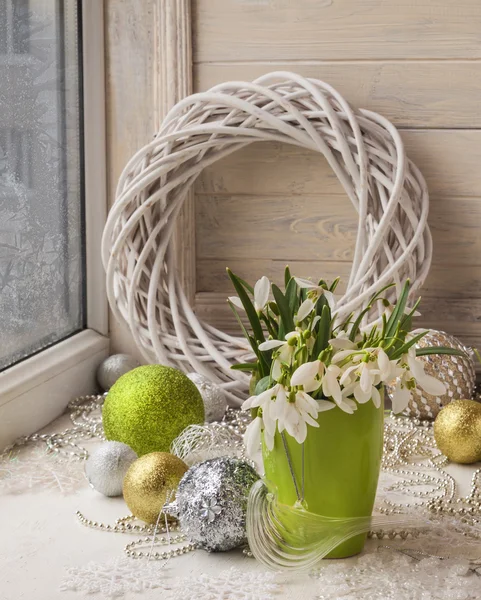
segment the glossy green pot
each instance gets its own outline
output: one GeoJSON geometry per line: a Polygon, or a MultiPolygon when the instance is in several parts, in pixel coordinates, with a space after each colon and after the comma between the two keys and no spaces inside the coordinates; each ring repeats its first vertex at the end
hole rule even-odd
{"type": "MultiPolygon", "coordinates": [[[[304,477],[305,509],[313,513],[330,517],[346,517],[371,516],[376,493],[382,457],[384,409],[383,405],[378,409],[370,402],[360,405],[351,416],[337,407],[329,411],[320,413],[318,418],[319,428],[309,427],[304,452],[304,477]]],[[[263,447],[263,453],[266,479],[276,487],[280,503],[293,506],[298,498],[281,436],[277,432],[272,452],[263,447]]],[[[358,554],[364,547],[366,533],[345,541],[332,551],[326,558],[342,558],[358,554]]],[[[302,446],[289,436],[285,436],[296,478],[301,483],[302,446]]]]}

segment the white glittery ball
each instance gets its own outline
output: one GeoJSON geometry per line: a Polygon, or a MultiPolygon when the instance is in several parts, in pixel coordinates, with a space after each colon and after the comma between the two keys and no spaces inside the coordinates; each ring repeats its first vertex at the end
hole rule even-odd
{"type": "Polygon", "coordinates": [[[140,366],[140,363],[133,356],[125,354],[115,354],[104,360],[99,366],[97,372],[97,380],[102,390],[108,391],[117,380],[120,377],[126,373],[140,366]]]}
{"type": "Polygon", "coordinates": [[[85,474],[91,486],[96,490],[106,496],[120,496],[122,492],[123,479],[131,464],[138,458],[136,453],[128,446],[120,442],[112,441],[107,441],[93,451],[87,460],[85,466],[85,474]]]}
{"type": "Polygon", "coordinates": [[[221,387],[214,383],[204,376],[194,372],[187,374],[187,376],[197,387],[202,397],[204,405],[206,422],[220,421],[224,417],[227,407],[227,402],[226,397],[221,387]]]}

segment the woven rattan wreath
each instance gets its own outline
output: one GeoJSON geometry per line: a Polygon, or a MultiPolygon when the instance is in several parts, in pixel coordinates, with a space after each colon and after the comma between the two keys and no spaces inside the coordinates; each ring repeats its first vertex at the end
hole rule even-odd
{"type": "Polygon", "coordinates": [[[247,375],[230,369],[231,364],[245,359],[246,343],[198,320],[184,293],[176,269],[172,238],[175,222],[189,189],[205,167],[254,142],[265,141],[283,142],[322,153],[334,171],[359,215],[358,230],[352,268],[345,295],[339,300],[339,315],[344,316],[362,307],[373,293],[385,284],[411,278],[414,290],[422,284],[430,266],[432,247],[430,232],[427,226],[428,194],[425,182],[419,170],[406,156],[400,134],[388,120],[369,110],[354,110],[337,91],[324,82],[290,73],[276,72],[262,77],[251,83],[232,82],[219,85],[204,93],[195,94],[178,103],[167,115],[157,136],[131,159],[120,178],[115,203],[109,215],[103,238],[103,262],[106,269],[108,296],[114,315],[128,324],[138,347],[147,361],[173,365],[186,372],[197,371],[223,386],[232,404],[239,404],[247,390],[247,375]]]}

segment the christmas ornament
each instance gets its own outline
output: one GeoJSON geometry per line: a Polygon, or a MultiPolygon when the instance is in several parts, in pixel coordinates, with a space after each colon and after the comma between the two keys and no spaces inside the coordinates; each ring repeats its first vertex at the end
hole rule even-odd
{"type": "Polygon", "coordinates": [[[105,401],[102,415],[106,439],[126,442],[139,456],[156,451],[168,451],[171,443],[188,425],[204,423],[204,408],[201,396],[194,383],[189,380],[187,376],[174,368],[158,365],[148,365],[139,367],[122,376],[110,390],[105,401]]]}
{"type": "Polygon", "coordinates": [[[115,354],[105,359],[99,366],[97,370],[97,381],[102,390],[108,391],[119,378],[126,373],[140,366],[139,361],[133,356],[125,354],[115,354]]]}
{"type": "Polygon", "coordinates": [[[88,458],[85,465],[85,474],[91,486],[105,496],[118,496],[122,495],[123,480],[126,473],[130,466],[137,458],[137,454],[128,446],[120,442],[112,441],[107,441],[95,450],[88,458]]]}
{"type": "Polygon", "coordinates": [[[182,479],[178,487],[176,500],[165,507],[165,512],[178,518],[182,530],[191,541],[208,551],[227,551],[244,543],[246,539],[246,516],[247,500],[251,486],[260,478],[248,463],[232,458],[217,458],[192,466],[182,479]]]}
{"type": "Polygon", "coordinates": [[[450,403],[439,412],[434,424],[434,436],[439,450],[451,461],[457,463],[472,463],[481,461],[481,404],[473,400],[461,399],[450,403]]]}
{"type": "Polygon", "coordinates": [[[205,412],[205,422],[221,421],[223,418],[227,409],[227,402],[225,394],[220,386],[212,382],[207,378],[197,373],[193,372],[186,375],[197,387],[203,399],[205,412]]]}
{"type": "Polygon", "coordinates": [[[123,488],[124,500],[134,516],[150,524],[156,523],[163,506],[175,491],[182,477],[188,469],[187,465],[179,458],[164,452],[154,452],[138,458],[130,467],[125,475],[123,488]]]}
{"type": "MultiPolygon", "coordinates": [[[[437,346],[450,347],[465,352],[466,356],[440,354],[419,357],[425,362],[425,372],[442,381],[446,387],[446,392],[443,396],[437,397],[428,394],[418,386],[412,390],[412,396],[406,414],[421,419],[434,419],[442,408],[454,400],[472,397],[475,387],[475,366],[471,351],[463,345],[461,341],[455,337],[444,332],[431,329],[416,345],[416,349],[431,346],[437,346]]],[[[391,394],[393,386],[386,386],[387,394],[391,394]]],[[[421,329],[412,333],[421,333],[421,329]]]]}

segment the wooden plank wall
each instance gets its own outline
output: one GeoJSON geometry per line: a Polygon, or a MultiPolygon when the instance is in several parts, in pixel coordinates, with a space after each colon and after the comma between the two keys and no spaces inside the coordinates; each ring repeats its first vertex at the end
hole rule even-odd
{"type": "MultiPolygon", "coordinates": [[[[435,243],[433,267],[423,291],[422,325],[444,329],[460,336],[467,343],[481,345],[481,2],[477,0],[417,0],[218,0],[193,0],[194,58],[195,90],[200,91],[226,80],[251,80],[272,70],[289,70],[332,83],[352,104],[382,113],[400,128],[409,155],[427,178],[431,197],[430,223],[435,243]]],[[[258,143],[208,168],[196,185],[196,312],[217,325],[229,329],[233,325],[223,299],[230,289],[225,273],[226,265],[251,280],[265,273],[278,280],[286,262],[299,274],[332,277],[349,274],[356,229],[356,214],[322,156],[277,144],[258,143]]]]}

